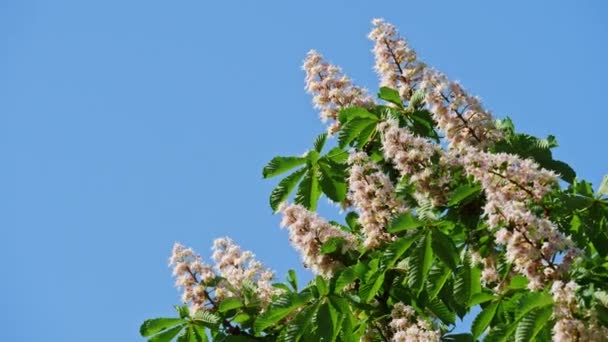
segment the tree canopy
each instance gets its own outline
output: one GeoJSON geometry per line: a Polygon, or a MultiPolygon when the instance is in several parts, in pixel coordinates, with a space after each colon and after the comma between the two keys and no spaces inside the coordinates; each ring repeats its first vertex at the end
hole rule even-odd
{"type": "Polygon", "coordinates": [[[227,237],[215,240],[210,265],[191,249],[176,243],[170,261],[177,284],[183,291],[182,304],[176,306],[177,317],[145,320],[139,332],[151,342],[173,341],[373,341],[605,341],[608,334],[608,177],[594,190],[589,182],[578,179],[574,170],[564,162],[554,159],[551,150],[559,145],[555,137],[540,138],[517,131],[509,118],[497,119],[463,87],[421,61],[393,25],[376,18],[369,36],[374,45],[375,69],[381,79],[377,99],[351,81],[340,68],[325,61],[319,53],[310,51],[304,62],[306,88],[328,131],[315,137],[311,149],[300,156],[274,156],[263,170],[263,178],[283,177],[270,195],[270,207],[282,216],[282,226],[289,231],[289,240],[316,277],[309,284],[299,284],[295,271],[289,271],[286,281],[276,282],[274,273],[227,237]],[[321,196],[337,204],[344,213],[344,222],[327,221],[315,212],[321,196]],[[457,317],[461,318],[478,308],[470,333],[452,333],[457,317]]]}

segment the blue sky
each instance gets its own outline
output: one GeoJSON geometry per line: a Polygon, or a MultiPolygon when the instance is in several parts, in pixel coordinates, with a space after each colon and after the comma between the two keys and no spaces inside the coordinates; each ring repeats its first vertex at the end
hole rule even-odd
{"type": "Polygon", "coordinates": [[[519,130],[539,135],[556,134],[560,143],[556,155],[574,166],[580,176],[597,184],[608,169],[606,157],[608,117],[605,103],[608,74],[608,7],[604,1],[560,1],[459,2],[385,1],[382,5],[369,1],[114,1],[7,1],[0,1],[0,252],[0,318],[3,341],[138,341],[138,326],[145,318],[173,314],[171,306],[180,301],[166,264],[173,242],[180,241],[207,255],[214,237],[229,235],[284,277],[288,268],[301,265],[266,202],[274,182],[261,180],[261,168],[272,156],[303,153],[323,128],[303,89],[301,60],[312,47],[340,66],[360,84],[375,92],[378,83],[372,69],[371,43],[366,39],[372,17],[383,17],[394,23],[426,61],[480,96],[497,117],[512,116],[519,130]]]}

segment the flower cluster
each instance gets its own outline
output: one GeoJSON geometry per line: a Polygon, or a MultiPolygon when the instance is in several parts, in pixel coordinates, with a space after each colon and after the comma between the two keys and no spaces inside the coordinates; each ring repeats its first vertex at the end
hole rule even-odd
{"type": "Polygon", "coordinates": [[[215,262],[215,267],[218,273],[223,279],[216,289],[215,295],[218,300],[228,297],[241,297],[241,289],[252,286],[262,307],[265,307],[270,301],[274,295],[278,294],[280,290],[272,286],[272,281],[274,278],[274,274],[271,270],[264,268],[261,262],[255,260],[252,252],[248,251],[241,251],[240,247],[234,243],[232,239],[225,237],[214,240],[212,258],[215,262]]]}
{"type": "Polygon", "coordinates": [[[351,154],[348,161],[351,166],[348,182],[349,186],[349,199],[359,211],[360,215],[358,221],[361,225],[363,234],[365,238],[364,242],[364,246],[371,249],[378,247],[381,243],[390,239],[389,235],[385,229],[390,220],[395,214],[403,212],[407,210],[403,202],[396,197],[394,186],[388,176],[380,170],[378,165],[372,162],[365,153],[361,152],[351,154]]]}
{"type": "Polygon", "coordinates": [[[227,297],[242,297],[241,290],[246,286],[250,286],[253,290],[262,307],[266,307],[274,295],[279,293],[280,289],[275,288],[270,284],[275,275],[269,270],[264,268],[260,262],[255,260],[253,254],[248,251],[242,251],[230,238],[221,238],[214,241],[214,251],[213,258],[215,262],[215,267],[205,264],[200,255],[195,254],[193,250],[178,243],[174,245],[169,265],[173,267],[173,274],[176,278],[176,286],[183,289],[182,301],[190,304],[190,312],[214,308],[217,301],[227,297]],[[215,292],[211,294],[213,286],[215,292]],[[216,283],[216,279],[221,279],[216,283]]]}
{"type": "Polygon", "coordinates": [[[557,176],[553,172],[540,168],[534,161],[509,154],[484,152],[472,147],[466,147],[457,153],[459,160],[468,174],[481,184],[486,196],[486,203],[483,214],[487,217],[490,228],[498,230],[495,236],[496,243],[505,246],[507,260],[514,263],[516,271],[528,277],[530,289],[541,289],[548,279],[556,279],[567,271],[577,252],[573,247],[572,241],[561,233],[553,222],[536,214],[530,209],[530,205],[540,203],[543,197],[556,186],[557,176]],[[555,258],[558,253],[566,253],[561,265],[556,265],[555,258]]]}
{"type": "Polygon", "coordinates": [[[416,189],[415,197],[430,200],[433,205],[439,205],[444,203],[446,199],[446,195],[450,181],[449,165],[443,162],[443,150],[437,145],[424,138],[416,136],[408,130],[399,126],[397,120],[389,120],[379,125],[378,129],[383,133],[382,138],[382,143],[384,154],[387,159],[392,161],[395,167],[400,173],[400,175],[408,177],[410,184],[414,185],[416,189]],[[435,167],[432,158],[440,155],[439,164],[440,167],[435,167]]]}
{"type": "Polygon", "coordinates": [[[424,90],[426,102],[440,130],[444,132],[450,147],[476,146],[484,147],[500,138],[502,133],[495,127],[491,114],[483,108],[478,98],[468,95],[459,83],[449,81],[446,76],[435,70],[426,68],[424,72],[420,87],[424,90]]]}
{"type": "Polygon", "coordinates": [[[553,310],[553,315],[556,320],[553,330],[553,341],[605,341],[608,334],[608,329],[598,325],[596,320],[592,316],[589,322],[584,322],[574,317],[573,314],[580,311],[575,295],[575,292],[578,286],[575,282],[571,281],[567,283],[560,281],[555,281],[552,286],[550,292],[552,295],[554,303],[553,310]]]}
{"type": "Polygon", "coordinates": [[[329,278],[337,268],[342,266],[341,262],[327,255],[321,253],[321,246],[332,238],[341,238],[343,241],[341,253],[345,253],[349,250],[355,250],[357,242],[355,236],[340,229],[332,225],[320,217],[315,213],[308,210],[301,205],[289,204],[283,204],[278,210],[284,215],[280,226],[285,227],[289,230],[289,239],[292,245],[301,253],[305,266],[310,268],[316,273],[329,278]]]}
{"type": "Polygon", "coordinates": [[[183,288],[182,301],[185,303],[191,303],[191,311],[195,311],[203,309],[209,297],[205,284],[208,283],[216,277],[211,266],[204,264],[200,255],[195,254],[191,248],[187,248],[176,242],[172,251],[169,265],[173,267],[173,274],[176,278],[175,286],[183,288]]]}
{"type": "MultiPolygon", "coordinates": [[[[315,108],[319,109],[321,118],[324,122],[329,119],[336,120],[340,109],[352,106],[367,107],[371,106],[374,102],[364,89],[353,85],[351,79],[342,73],[339,67],[326,62],[320,54],[312,49],[307,55],[303,65],[303,68],[306,73],[305,84],[306,82],[306,90],[313,95],[313,101],[315,108]]],[[[331,134],[335,133],[339,128],[338,122],[335,120],[329,130],[331,134]]]]}
{"type": "Polygon", "coordinates": [[[374,27],[368,36],[374,43],[373,53],[375,57],[375,69],[380,77],[381,86],[389,87],[398,90],[403,99],[409,100],[414,92],[415,86],[421,79],[425,65],[418,60],[415,51],[411,49],[404,38],[399,35],[395,27],[391,24],[386,22],[382,19],[374,19],[372,23],[374,27]]]}
{"type": "Polygon", "coordinates": [[[439,331],[433,329],[431,325],[426,321],[420,318],[416,318],[416,313],[412,307],[404,305],[403,303],[399,302],[394,305],[391,314],[391,320],[389,325],[393,333],[391,341],[398,342],[419,342],[440,341],[440,335],[439,331]]]}

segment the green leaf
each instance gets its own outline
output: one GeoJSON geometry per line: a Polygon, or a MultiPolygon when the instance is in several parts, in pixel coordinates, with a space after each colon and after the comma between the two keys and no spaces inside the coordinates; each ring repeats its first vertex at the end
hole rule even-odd
{"type": "Polygon", "coordinates": [[[338,118],[339,122],[343,124],[356,118],[364,118],[376,120],[378,119],[378,117],[364,108],[360,107],[347,107],[349,108],[342,109],[339,113],[338,118]]]}
{"type": "Polygon", "coordinates": [[[298,308],[304,305],[311,299],[311,295],[306,292],[302,293],[291,293],[285,294],[276,299],[263,313],[258,316],[254,324],[254,329],[258,334],[267,328],[275,324],[298,308]]]}
{"type": "Polygon", "coordinates": [[[598,198],[603,196],[608,195],[608,175],[605,175],[603,178],[601,183],[597,191],[597,194],[598,198]]]}
{"type": "Polygon", "coordinates": [[[295,271],[296,270],[291,269],[288,271],[287,280],[288,282],[291,286],[293,290],[294,291],[298,292],[297,275],[295,271]]]}
{"type": "Polygon", "coordinates": [[[337,335],[337,331],[339,328],[337,325],[338,318],[338,314],[329,301],[320,306],[317,315],[318,331],[320,340],[325,342],[334,341],[337,335]]]}
{"type": "Polygon", "coordinates": [[[371,125],[375,125],[377,123],[377,119],[361,118],[356,118],[349,121],[342,126],[340,130],[338,135],[338,139],[339,147],[344,148],[352,142],[367,128],[371,125]]]}
{"type": "Polygon", "coordinates": [[[177,318],[158,318],[154,319],[149,319],[144,322],[140,328],[140,334],[144,337],[150,336],[158,333],[180,324],[186,323],[185,319],[177,318]]]}
{"type": "Polygon", "coordinates": [[[356,231],[359,230],[359,225],[358,220],[359,216],[356,212],[352,211],[348,213],[345,218],[346,222],[352,231],[356,231]]]}
{"type": "Polygon", "coordinates": [[[313,144],[314,149],[319,153],[321,153],[322,150],[326,141],[327,135],[326,133],[321,133],[323,134],[318,135],[315,140],[313,144]]]}
{"type": "Polygon", "coordinates": [[[456,273],[454,284],[454,298],[456,302],[462,304],[466,304],[469,302],[471,295],[471,269],[470,264],[466,258],[465,261],[458,269],[456,273]]]}
{"type": "Polygon", "coordinates": [[[452,272],[444,264],[440,263],[435,263],[429,271],[426,288],[429,298],[432,299],[436,297],[442,289],[448,279],[449,279],[452,272]]]}
{"type": "Polygon", "coordinates": [[[195,324],[191,324],[193,325],[190,325],[191,330],[193,330],[194,334],[194,339],[192,339],[192,335],[191,334],[190,342],[207,342],[208,340],[206,331],[205,327],[200,325],[195,324]]]}
{"type": "Polygon", "coordinates": [[[318,290],[320,296],[326,296],[329,292],[329,288],[325,280],[322,276],[318,275],[315,279],[315,283],[318,290]]]}
{"type": "Polygon", "coordinates": [[[518,290],[526,288],[528,284],[528,280],[527,277],[520,275],[516,275],[511,278],[508,288],[509,289],[514,290],[518,290]]]}
{"type": "Polygon", "coordinates": [[[484,303],[488,301],[493,300],[496,298],[493,294],[486,292],[481,292],[475,294],[471,296],[469,303],[468,302],[469,307],[473,307],[479,304],[484,303]]]}
{"type": "Polygon", "coordinates": [[[317,203],[321,193],[316,174],[317,170],[316,164],[306,171],[304,178],[300,184],[295,198],[295,202],[302,205],[308,209],[313,211],[316,210],[317,203]]]}
{"type": "Polygon", "coordinates": [[[515,342],[526,342],[534,340],[534,338],[542,329],[546,325],[550,318],[552,314],[552,308],[549,306],[542,308],[533,310],[523,317],[517,326],[515,334],[515,342]]]}
{"type": "Polygon", "coordinates": [[[174,307],[181,318],[185,318],[189,317],[189,309],[187,305],[176,305],[174,307]]]}
{"type": "Polygon", "coordinates": [[[330,160],[335,163],[342,164],[343,164],[347,161],[350,153],[338,147],[333,147],[324,157],[324,158],[330,160]]]}
{"type": "Polygon", "coordinates": [[[181,331],[184,327],[186,325],[182,324],[169,329],[155,335],[147,341],[152,342],[169,342],[175,338],[181,331]]]}
{"type": "Polygon", "coordinates": [[[304,164],[308,160],[304,157],[280,157],[280,156],[272,159],[263,169],[263,178],[270,178],[278,175],[290,170],[297,166],[304,164]]]}
{"type": "Polygon", "coordinates": [[[420,293],[432,264],[433,258],[433,251],[431,247],[431,236],[429,231],[418,243],[415,252],[411,255],[409,264],[410,268],[408,275],[408,284],[416,293],[420,293]]]}
{"type": "Polygon", "coordinates": [[[336,293],[340,292],[347,286],[353,282],[357,277],[356,273],[353,265],[342,270],[338,276],[336,280],[335,287],[335,291],[336,293]]]}
{"type": "Polygon", "coordinates": [[[209,327],[213,327],[218,325],[220,321],[220,317],[209,311],[198,310],[192,317],[197,323],[199,323],[209,327]]]}
{"type": "Polygon", "coordinates": [[[380,272],[371,277],[368,281],[362,284],[359,289],[359,295],[362,301],[366,303],[370,302],[378,292],[382,285],[384,280],[385,274],[382,272],[380,272]]]}
{"type": "Polygon", "coordinates": [[[270,196],[270,205],[275,213],[281,203],[287,200],[288,197],[307,170],[306,168],[301,168],[290,175],[281,180],[277,186],[272,192],[270,196]]]}
{"type": "Polygon", "coordinates": [[[401,108],[403,108],[403,104],[401,98],[399,94],[396,90],[386,87],[381,87],[379,91],[378,96],[379,98],[389,102],[397,105],[401,108]]]}
{"type": "Polygon", "coordinates": [[[404,212],[392,219],[387,229],[391,233],[397,233],[405,230],[414,229],[422,226],[424,223],[413,216],[408,212],[404,212]]]}
{"type": "Polygon", "coordinates": [[[395,264],[418,238],[419,238],[420,234],[415,234],[400,238],[388,245],[383,255],[382,260],[383,267],[390,268],[394,266],[395,264]]]}
{"type": "Polygon", "coordinates": [[[329,254],[341,251],[342,247],[344,243],[344,239],[339,237],[330,237],[326,242],[321,245],[321,249],[320,250],[322,254],[329,254]]]}
{"type": "Polygon", "coordinates": [[[475,342],[475,340],[470,333],[460,333],[458,334],[454,334],[444,335],[441,339],[441,341],[448,342],[475,342]]]}
{"type": "Polygon", "coordinates": [[[518,308],[516,312],[516,319],[518,320],[522,318],[531,311],[537,308],[546,307],[544,306],[552,305],[553,301],[550,295],[544,292],[528,292],[522,296],[519,302],[518,308]]]}
{"type": "Polygon", "coordinates": [[[243,307],[245,305],[244,304],[240,299],[236,298],[226,298],[220,302],[218,311],[222,313],[231,310],[243,307]]]}
{"type": "Polygon", "coordinates": [[[340,203],[346,198],[347,186],[345,177],[341,177],[338,173],[331,168],[331,166],[324,162],[319,162],[320,173],[319,182],[322,190],[332,201],[340,203]]]}
{"type": "Polygon", "coordinates": [[[439,229],[435,228],[432,234],[432,245],[434,253],[452,270],[456,270],[459,259],[458,253],[453,241],[439,229]]]}
{"type": "Polygon", "coordinates": [[[464,184],[455,189],[452,193],[450,199],[448,203],[449,206],[453,206],[457,205],[466,200],[478,195],[481,191],[481,186],[477,184],[474,185],[464,184]]]}
{"type": "Polygon", "coordinates": [[[487,328],[495,316],[498,305],[498,303],[494,302],[485,307],[474,319],[472,325],[472,334],[475,339],[479,337],[487,328]]]}
{"type": "Polygon", "coordinates": [[[447,307],[445,303],[441,300],[437,298],[432,299],[427,305],[430,310],[442,321],[446,324],[455,324],[456,315],[454,311],[447,307]]]}
{"type": "Polygon", "coordinates": [[[319,302],[317,302],[309,306],[308,306],[298,313],[289,323],[285,328],[286,332],[286,337],[285,341],[292,341],[296,342],[301,338],[303,334],[310,331],[309,327],[313,318],[319,307],[319,302]]]}

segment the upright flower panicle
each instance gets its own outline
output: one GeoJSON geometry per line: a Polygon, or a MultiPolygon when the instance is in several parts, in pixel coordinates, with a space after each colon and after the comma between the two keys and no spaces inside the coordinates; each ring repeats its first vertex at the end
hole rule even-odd
{"type": "Polygon", "coordinates": [[[382,19],[374,19],[372,23],[374,27],[367,37],[374,42],[373,52],[375,59],[375,64],[374,68],[379,76],[381,86],[389,87],[398,90],[403,99],[409,100],[414,92],[415,86],[421,79],[422,72],[426,66],[417,59],[416,53],[408,44],[404,38],[399,35],[395,27],[391,24],[386,22],[382,19]]]}
{"type": "Polygon", "coordinates": [[[215,276],[212,267],[203,263],[201,256],[194,253],[193,249],[185,247],[181,244],[175,242],[169,264],[173,269],[173,274],[176,278],[175,285],[179,288],[183,288],[182,301],[191,304],[191,311],[194,312],[205,308],[205,304],[209,298],[209,294],[206,290],[205,284],[211,281],[215,276]]]}
{"type": "Polygon", "coordinates": [[[416,313],[412,307],[399,302],[394,305],[391,314],[391,320],[389,324],[393,334],[391,341],[398,342],[423,342],[440,341],[440,332],[433,329],[431,325],[426,321],[420,318],[416,318],[416,313]]]}
{"type": "Polygon", "coordinates": [[[306,267],[309,267],[316,273],[329,278],[337,268],[341,267],[342,263],[327,255],[321,253],[321,246],[331,238],[341,238],[344,242],[342,246],[342,254],[347,251],[356,249],[356,239],[354,235],[341,230],[327,222],[315,213],[308,210],[300,205],[283,203],[278,210],[284,215],[280,226],[288,228],[289,234],[289,239],[292,245],[301,253],[303,261],[306,267]]]}
{"type": "MultiPolygon", "coordinates": [[[[332,120],[337,120],[338,113],[340,109],[352,106],[368,107],[374,104],[373,98],[367,94],[363,88],[353,85],[351,79],[342,73],[341,69],[334,65],[327,63],[320,54],[312,49],[307,55],[303,65],[303,69],[306,73],[305,83],[307,92],[313,95],[313,101],[315,108],[320,109],[320,116],[323,121],[332,120]]],[[[334,121],[330,129],[330,135],[339,129],[338,122],[334,121]]]]}
{"type": "MultiPolygon", "coordinates": [[[[553,310],[553,318],[557,320],[552,330],[553,341],[583,341],[596,342],[605,341],[608,337],[608,329],[599,325],[596,318],[592,316],[585,322],[574,317],[574,313],[582,314],[577,302],[575,295],[578,285],[572,281],[565,283],[561,281],[555,281],[552,285],[550,291],[552,295],[554,303],[553,310]]],[[[588,315],[594,315],[591,311],[588,315]]]]}
{"type": "Polygon", "coordinates": [[[395,214],[403,212],[408,209],[403,202],[396,197],[394,186],[388,176],[380,170],[377,164],[373,163],[365,153],[360,152],[358,153],[352,153],[349,158],[350,170],[350,175],[348,182],[350,191],[348,196],[351,201],[359,211],[360,215],[358,220],[361,225],[363,234],[365,238],[364,243],[365,247],[372,249],[377,247],[383,242],[390,240],[390,236],[386,230],[386,227],[395,214]]]}
{"type": "Polygon", "coordinates": [[[268,305],[273,296],[281,291],[271,285],[274,278],[274,272],[263,267],[262,263],[256,260],[252,252],[248,251],[241,251],[240,247],[234,243],[232,239],[225,237],[214,240],[213,248],[213,255],[212,257],[215,262],[215,267],[219,275],[225,279],[226,283],[221,282],[216,289],[215,295],[219,299],[227,297],[241,297],[240,290],[247,286],[253,286],[255,292],[263,307],[268,305]]]}
{"type": "Polygon", "coordinates": [[[557,174],[541,168],[531,159],[523,159],[513,154],[484,152],[472,147],[465,147],[460,152],[452,154],[470,176],[480,183],[486,196],[486,203],[483,215],[487,217],[490,228],[498,229],[495,238],[496,243],[505,246],[507,260],[514,263],[514,269],[529,278],[529,287],[534,290],[542,288],[548,280],[556,279],[569,270],[570,264],[578,253],[570,239],[560,232],[553,222],[532,212],[530,206],[541,202],[543,197],[557,186],[557,174]],[[560,265],[556,264],[555,257],[559,252],[565,255],[560,265]]]}
{"type": "Polygon", "coordinates": [[[440,130],[444,132],[450,147],[456,147],[475,146],[484,148],[501,138],[502,134],[495,126],[492,115],[483,108],[479,99],[466,93],[460,84],[448,80],[446,76],[435,70],[426,68],[422,77],[421,86],[425,94],[425,100],[440,130]]]}
{"type": "Polygon", "coordinates": [[[399,172],[402,177],[408,176],[410,184],[414,185],[416,189],[414,195],[418,200],[427,199],[435,206],[445,203],[451,176],[449,170],[450,168],[448,164],[444,163],[444,152],[439,145],[435,144],[424,138],[415,135],[405,128],[399,126],[397,120],[389,120],[379,125],[378,129],[382,132],[382,148],[386,159],[392,161],[395,167],[399,172]],[[433,158],[440,155],[439,161],[440,167],[436,167],[433,158]]]}
{"type": "Polygon", "coordinates": [[[195,254],[193,250],[178,243],[174,245],[169,265],[173,267],[173,274],[176,278],[176,287],[183,288],[182,301],[186,304],[190,304],[190,311],[194,313],[200,310],[216,309],[216,302],[228,297],[243,297],[242,289],[247,286],[253,290],[263,309],[267,306],[274,295],[278,294],[281,290],[272,286],[271,282],[274,278],[274,273],[266,268],[258,261],[254,259],[254,255],[249,251],[243,251],[229,238],[215,239],[213,248],[214,252],[212,258],[215,262],[214,266],[206,265],[199,254],[195,254]],[[211,286],[212,282],[218,276],[223,278],[220,282],[211,286]]]}

